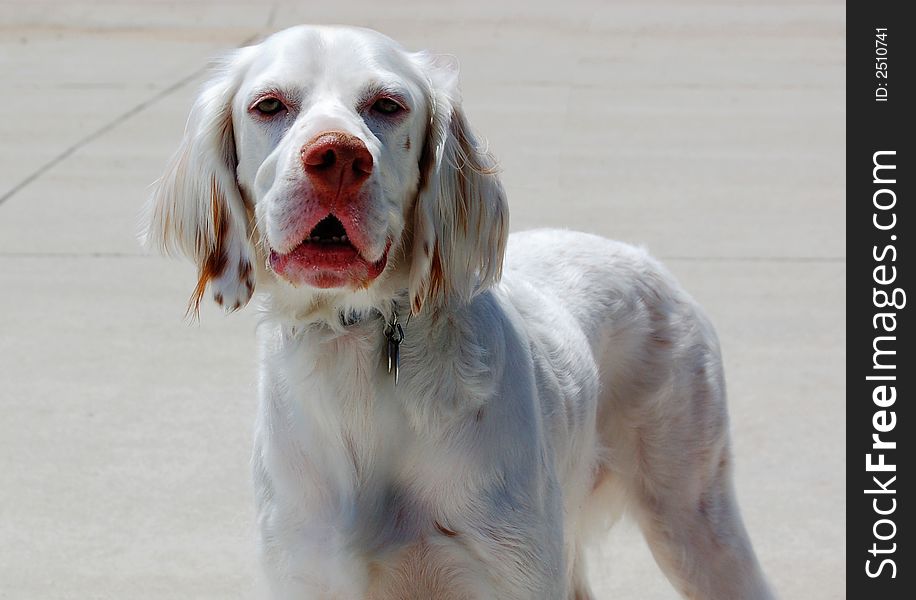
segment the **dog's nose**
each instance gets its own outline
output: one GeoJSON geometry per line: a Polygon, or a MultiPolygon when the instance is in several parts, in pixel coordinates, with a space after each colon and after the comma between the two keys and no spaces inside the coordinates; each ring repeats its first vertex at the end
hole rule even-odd
{"type": "Polygon", "coordinates": [[[334,200],[339,196],[355,193],[372,172],[373,158],[365,144],[357,137],[343,132],[333,131],[320,134],[301,149],[301,157],[305,172],[318,194],[330,200],[334,200]]]}

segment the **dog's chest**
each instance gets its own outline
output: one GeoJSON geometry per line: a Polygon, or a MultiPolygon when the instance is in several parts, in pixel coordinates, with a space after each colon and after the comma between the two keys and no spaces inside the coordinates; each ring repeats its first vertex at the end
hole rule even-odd
{"type": "Polygon", "coordinates": [[[450,440],[440,438],[431,432],[418,432],[410,426],[397,407],[386,405],[382,399],[372,412],[374,416],[372,425],[363,431],[360,441],[351,441],[350,451],[355,473],[353,495],[354,518],[352,531],[355,543],[370,554],[381,556],[406,548],[431,536],[437,537],[449,530],[447,523],[458,513],[460,504],[468,499],[468,483],[461,474],[469,472],[468,455],[453,448],[450,440]]]}
{"type": "Polygon", "coordinates": [[[419,418],[417,406],[436,400],[451,405],[448,398],[429,399],[430,393],[439,387],[429,379],[418,382],[415,373],[419,365],[412,361],[402,372],[401,381],[396,385],[387,370],[382,350],[377,344],[341,339],[330,349],[327,344],[299,348],[282,363],[285,378],[275,390],[275,398],[267,397],[267,415],[274,415],[274,422],[269,424],[270,442],[276,448],[294,449],[323,483],[343,488],[330,497],[347,498],[357,505],[356,518],[368,530],[378,530],[402,538],[392,532],[404,530],[398,523],[415,520],[426,507],[443,505],[445,498],[439,491],[449,486],[456,469],[464,470],[456,463],[464,454],[452,452],[454,427],[427,426],[430,420],[419,418]]]}
{"type": "Polygon", "coordinates": [[[367,562],[376,591],[371,598],[388,598],[384,591],[391,580],[415,579],[416,573],[441,574],[423,583],[423,589],[435,589],[470,558],[465,555],[471,524],[467,519],[468,507],[479,503],[480,489],[489,478],[481,473],[480,437],[488,420],[480,421],[480,405],[487,386],[477,382],[466,385],[459,376],[484,374],[486,366],[474,353],[456,354],[474,362],[456,369],[454,360],[432,368],[445,350],[430,347],[414,329],[403,345],[401,379],[396,386],[387,370],[382,346],[376,336],[340,338],[324,343],[279,344],[267,348],[265,385],[256,454],[263,467],[265,488],[274,490],[261,507],[263,513],[277,516],[266,521],[271,534],[286,539],[292,530],[308,532],[311,537],[333,537],[367,562]]]}
{"type": "Polygon", "coordinates": [[[405,598],[436,598],[442,600],[472,597],[464,591],[468,584],[458,574],[469,571],[474,560],[467,552],[473,544],[460,508],[455,503],[456,497],[449,497],[449,486],[429,475],[434,471],[456,473],[447,467],[437,465],[438,457],[427,452],[425,460],[404,461],[399,464],[394,477],[364,484],[358,491],[355,525],[350,543],[366,561],[369,578],[368,598],[372,600],[401,600],[405,598]]]}

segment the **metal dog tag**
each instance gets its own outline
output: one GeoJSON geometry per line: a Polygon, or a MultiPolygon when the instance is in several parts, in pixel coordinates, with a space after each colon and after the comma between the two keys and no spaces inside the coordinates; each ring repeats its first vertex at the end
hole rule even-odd
{"type": "Polygon", "coordinates": [[[389,375],[394,370],[394,375],[395,385],[398,385],[399,375],[399,347],[404,338],[404,333],[402,328],[398,321],[397,313],[395,313],[392,321],[386,329],[385,333],[387,340],[387,349],[388,371],[389,375]]]}

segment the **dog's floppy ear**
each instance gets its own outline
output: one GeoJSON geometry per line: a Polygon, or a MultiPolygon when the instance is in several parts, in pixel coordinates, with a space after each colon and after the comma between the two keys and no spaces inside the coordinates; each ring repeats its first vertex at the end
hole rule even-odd
{"type": "Polygon", "coordinates": [[[207,286],[211,287],[214,299],[228,310],[235,310],[247,304],[254,290],[253,262],[255,251],[249,240],[249,223],[248,210],[236,183],[236,153],[233,132],[231,104],[247,64],[248,49],[242,49],[228,56],[216,66],[213,78],[203,87],[191,110],[181,144],[169,162],[164,174],[157,182],[147,206],[144,229],[141,236],[145,245],[170,253],[181,252],[198,266],[198,281],[189,301],[189,313],[196,312],[207,286]]]}
{"type": "Polygon", "coordinates": [[[429,80],[428,102],[430,119],[420,162],[420,181],[413,226],[413,242],[409,289],[412,313],[417,314],[427,304],[435,306],[455,302],[467,302],[475,295],[500,279],[508,230],[508,210],[504,191],[497,174],[496,161],[474,136],[462,109],[458,89],[458,69],[454,59],[421,53],[413,56],[429,80]]]}

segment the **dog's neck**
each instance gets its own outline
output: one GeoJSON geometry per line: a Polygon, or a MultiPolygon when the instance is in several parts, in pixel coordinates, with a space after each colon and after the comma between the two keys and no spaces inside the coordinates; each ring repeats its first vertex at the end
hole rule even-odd
{"type": "Polygon", "coordinates": [[[263,314],[266,319],[278,323],[287,339],[295,339],[305,335],[322,343],[354,334],[377,339],[378,355],[387,366],[388,375],[397,385],[400,371],[400,345],[405,337],[405,329],[411,318],[407,300],[408,295],[406,288],[384,300],[375,300],[367,304],[349,303],[343,306],[329,297],[317,297],[310,302],[292,308],[284,302],[283,296],[266,296],[262,305],[263,314]]]}
{"type": "MultiPolygon", "coordinates": [[[[392,303],[387,302],[342,320],[340,307],[327,306],[325,311],[310,311],[308,319],[293,319],[286,313],[275,312],[265,297],[264,331],[278,334],[265,349],[274,362],[289,362],[298,382],[289,391],[290,397],[307,405],[306,413],[332,415],[349,423],[359,424],[369,413],[367,407],[397,406],[414,431],[439,432],[456,419],[471,418],[494,392],[494,382],[498,379],[488,359],[503,346],[498,330],[471,316],[464,305],[427,305],[407,323],[406,295],[397,305],[404,338],[398,349],[400,358],[399,381],[395,383],[394,363],[391,372],[387,370],[388,354],[387,324],[381,313],[392,303]],[[379,394],[387,399],[376,405],[379,394]]],[[[477,301],[492,305],[494,299],[488,294],[477,301]]]]}
{"type": "Polygon", "coordinates": [[[274,281],[272,286],[262,285],[261,312],[266,319],[282,324],[287,328],[300,330],[315,327],[323,327],[342,334],[347,329],[355,325],[374,320],[391,321],[396,311],[403,323],[409,306],[407,289],[367,289],[348,292],[320,291],[310,294],[290,289],[274,281]]]}
{"type": "MultiPolygon", "coordinates": [[[[378,322],[379,316],[384,324],[383,331],[386,341],[384,345],[384,351],[389,375],[393,376],[395,385],[399,382],[400,364],[400,345],[405,336],[400,315],[402,308],[396,300],[390,302],[390,308],[384,309],[374,309],[367,314],[366,311],[357,311],[351,310],[339,312],[340,326],[346,329],[361,325],[364,320],[368,318],[378,322]]],[[[407,316],[407,323],[411,319],[408,311],[407,316]]]]}

